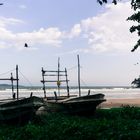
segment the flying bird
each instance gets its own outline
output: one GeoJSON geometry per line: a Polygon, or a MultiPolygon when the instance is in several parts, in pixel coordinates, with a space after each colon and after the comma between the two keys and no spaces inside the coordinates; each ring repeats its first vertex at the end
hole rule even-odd
{"type": "Polygon", "coordinates": [[[27,43],[25,43],[24,47],[27,47],[25,48],[29,47],[27,43]]]}
{"type": "Polygon", "coordinates": [[[3,3],[0,3],[0,5],[3,5],[3,3]]]}

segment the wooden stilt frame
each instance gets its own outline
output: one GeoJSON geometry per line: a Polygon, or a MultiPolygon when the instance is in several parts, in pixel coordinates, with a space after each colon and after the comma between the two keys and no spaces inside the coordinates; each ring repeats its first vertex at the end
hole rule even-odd
{"type": "Polygon", "coordinates": [[[12,95],[13,98],[15,93],[14,92],[14,85],[13,84],[15,80],[17,85],[17,87],[16,85],[17,91],[17,95],[16,93],[17,97],[16,95],[17,99],[19,99],[19,84],[18,80],[19,82],[18,73],[18,65],[16,65],[16,78],[13,78],[13,74],[11,72],[11,77],[9,78],[0,78],[0,80],[7,81],[11,81],[12,95]]]}
{"type": "Polygon", "coordinates": [[[68,84],[69,80],[68,79],[66,67],[64,71],[61,71],[60,68],[60,61],[59,63],[60,59],[59,57],[58,60],[58,70],[57,71],[49,70],[44,70],[42,67],[42,80],[41,81],[43,85],[44,97],[46,97],[46,88],[45,83],[56,83],[57,84],[58,92],[59,97],[60,95],[60,87],[62,82],[66,82],[67,92],[67,96],[69,97],[70,96],[69,93],[69,88],[68,84]],[[46,80],[45,77],[52,77],[53,76],[57,77],[57,80],[46,80]],[[59,78],[61,77],[64,76],[67,78],[62,80],[59,78]]]}

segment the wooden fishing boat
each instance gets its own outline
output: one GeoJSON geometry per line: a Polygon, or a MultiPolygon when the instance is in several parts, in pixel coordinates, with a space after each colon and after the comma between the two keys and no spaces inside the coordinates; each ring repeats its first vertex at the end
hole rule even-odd
{"type": "Polygon", "coordinates": [[[18,123],[22,123],[32,119],[34,116],[38,108],[42,106],[43,104],[43,99],[38,97],[32,96],[32,92],[30,96],[31,97],[25,98],[19,98],[19,87],[18,80],[19,82],[18,75],[18,66],[16,66],[16,78],[13,78],[12,72],[10,78],[1,78],[0,80],[10,80],[12,85],[12,98],[8,99],[6,99],[0,100],[0,123],[13,123],[17,122],[18,123]],[[14,87],[13,82],[16,81],[16,92],[14,92],[14,87]]]}
{"type": "Polygon", "coordinates": [[[107,100],[105,99],[104,98],[104,94],[96,94],[94,95],[89,95],[77,97],[73,97],[61,100],[46,100],[45,104],[46,106],[46,111],[49,112],[60,112],[68,114],[86,115],[93,114],[95,111],[97,106],[103,102],[107,100]]]}
{"type": "Polygon", "coordinates": [[[42,106],[43,104],[43,99],[38,97],[32,96],[33,97],[25,98],[20,98],[17,100],[16,98],[15,100],[13,99],[0,100],[0,122],[3,123],[20,123],[25,122],[32,119],[34,116],[38,108],[42,106]]]}
{"type": "Polygon", "coordinates": [[[84,96],[81,96],[80,78],[80,72],[79,55],[78,58],[78,82],[79,96],[75,97],[71,97],[69,93],[69,88],[68,84],[67,73],[66,68],[65,71],[60,71],[60,67],[59,60],[58,58],[58,71],[45,71],[42,67],[42,75],[43,79],[41,82],[43,83],[43,87],[45,99],[44,98],[45,104],[45,110],[48,112],[59,112],[71,114],[81,114],[85,115],[94,113],[96,109],[97,106],[103,102],[107,100],[105,99],[104,98],[104,94],[98,94],[90,95],[90,92],[88,92],[88,94],[84,96]],[[46,90],[45,83],[47,82],[56,82],[58,87],[58,95],[55,91],[54,94],[56,96],[52,97],[47,97],[45,88],[46,90]],[[66,82],[67,90],[67,96],[61,97],[60,94],[60,83],[62,82],[66,82]],[[58,76],[57,80],[49,81],[50,80],[45,80],[45,76],[58,76]],[[66,80],[62,80],[61,81],[60,76],[66,76],[66,80]],[[55,74],[45,74],[48,72],[54,72],[58,74],[53,75],[55,74]],[[65,74],[60,74],[63,72],[65,72],[65,74]]]}

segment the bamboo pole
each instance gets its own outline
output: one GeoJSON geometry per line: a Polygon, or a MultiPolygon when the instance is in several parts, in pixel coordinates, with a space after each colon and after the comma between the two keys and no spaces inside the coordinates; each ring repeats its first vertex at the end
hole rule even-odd
{"type": "Polygon", "coordinates": [[[58,77],[57,82],[58,90],[58,94],[60,97],[60,83],[61,85],[60,80],[60,58],[58,58],[58,77]]]}
{"type": "Polygon", "coordinates": [[[16,73],[17,85],[17,99],[19,99],[19,85],[18,72],[18,65],[16,65],[16,73]]]}
{"type": "Polygon", "coordinates": [[[78,84],[79,92],[79,96],[81,96],[81,92],[80,81],[80,66],[79,55],[77,55],[78,63],[78,84]]]}
{"type": "Polygon", "coordinates": [[[12,92],[12,97],[15,98],[14,95],[14,89],[13,80],[13,76],[11,72],[11,80],[12,92]]]}
{"type": "Polygon", "coordinates": [[[65,67],[65,72],[66,80],[67,92],[67,96],[69,97],[70,96],[69,91],[68,81],[67,74],[67,69],[65,67]]]}
{"type": "Polygon", "coordinates": [[[44,77],[45,71],[43,70],[43,66],[42,68],[42,79],[44,80],[40,81],[44,84],[43,85],[44,96],[46,99],[46,94],[45,81],[44,77]]]}

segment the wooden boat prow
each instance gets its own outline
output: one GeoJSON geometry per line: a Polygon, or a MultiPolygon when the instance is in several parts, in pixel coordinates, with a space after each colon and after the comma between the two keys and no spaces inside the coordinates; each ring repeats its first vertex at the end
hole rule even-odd
{"type": "Polygon", "coordinates": [[[69,114],[83,115],[92,114],[95,112],[97,106],[103,102],[107,100],[105,99],[104,98],[104,94],[96,94],[92,95],[89,95],[77,97],[68,98],[63,100],[48,100],[45,102],[46,108],[47,111],[52,113],[53,112],[59,112],[69,114]]]}
{"type": "Polygon", "coordinates": [[[70,98],[65,100],[66,102],[70,102],[75,101],[73,102],[79,101],[92,100],[98,100],[103,99],[105,95],[100,93],[98,94],[88,95],[77,97],[70,98]]]}
{"type": "Polygon", "coordinates": [[[31,96],[33,97],[25,98],[20,98],[17,100],[6,100],[2,102],[2,99],[0,102],[0,122],[5,123],[14,123],[14,122],[18,123],[22,123],[22,122],[30,120],[34,116],[36,112],[39,107],[43,106],[44,102],[43,99],[35,96],[31,96]]]}

